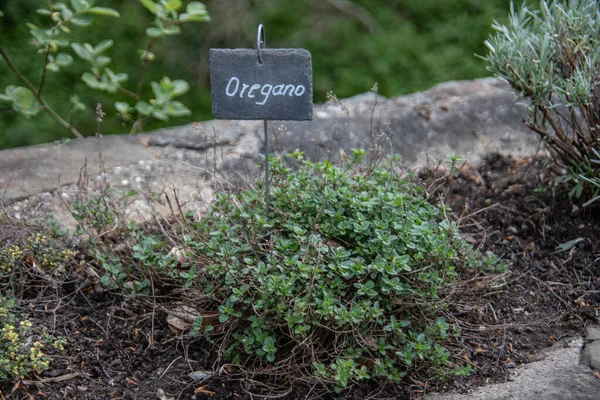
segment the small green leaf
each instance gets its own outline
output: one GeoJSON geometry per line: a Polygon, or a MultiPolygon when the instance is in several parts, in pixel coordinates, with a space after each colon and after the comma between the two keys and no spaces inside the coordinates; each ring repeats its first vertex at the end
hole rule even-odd
{"type": "Polygon", "coordinates": [[[145,60],[151,61],[155,60],[155,54],[151,52],[146,51],[146,50],[141,49],[137,51],[140,55],[140,59],[142,60],[147,59],[145,60]]]}
{"type": "Polygon", "coordinates": [[[167,112],[168,116],[173,117],[177,117],[188,116],[192,114],[190,110],[185,105],[180,102],[176,101],[172,101],[174,102],[170,102],[167,108],[167,112]]]}
{"type": "Polygon", "coordinates": [[[168,0],[164,5],[168,12],[169,11],[175,11],[181,8],[182,4],[181,0],[168,0]]]}
{"type": "Polygon", "coordinates": [[[95,60],[94,64],[99,68],[101,68],[111,63],[111,59],[110,57],[102,56],[98,56],[95,60]]]}
{"type": "Polygon", "coordinates": [[[18,86],[10,85],[9,86],[5,88],[5,93],[12,98],[12,94],[15,90],[19,88],[18,86]]]}
{"type": "Polygon", "coordinates": [[[316,374],[319,375],[326,375],[326,370],[324,365],[320,363],[316,362],[312,362],[314,363],[312,364],[315,369],[316,374]]]}
{"type": "MultiPolygon", "coordinates": [[[[45,9],[37,9],[36,12],[37,13],[41,15],[48,16],[52,14],[53,13],[49,10],[45,9]]],[[[0,12],[1,14],[1,10],[0,12]]]]}
{"type": "Polygon", "coordinates": [[[145,116],[149,116],[152,111],[152,106],[147,103],[148,102],[140,101],[135,105],[135,109],[142,115],[145,116]]]}
{"type": "Polygon", "coordinates": [[[33,37],[35,41],[36,47],[40,47],[44,46],[49,42],[50,38],[49,34],[44,30],[43,30],[32,24],[28,23],[25,25],[30,29],[30,33],[33,37]]]}
{"type": "Polygon", "coordinates": [[[111,8],[101,7],[93,7],[86,11],[88,13],[102,16],[106,16],[111,17],[120,18],[120,13],[117,11],[111,8]]]}
{"type": "Polygon", "coordinates": [[[210,22],[211,20],[210,16],[208,14],[200,15],[193,15],[186,13],[182,13],[180,16],[179,20],[183,22],[210,22]]]}
{"type": "Polygon", "coordinates": [[[98,55],[102,53],[108,49],[113,46],[114,42],[111,40],[105,40],[96,45],[93,51],[93,55],[98,55]]]}
{"type": "Polygon", "coordinates": [[[81,58],[89,62],[93,62],[93,56],[92,52],[83,45],[79,43],[73,43],[72,42],[71,47],[76,54],[81,58]]]}
{"type": "Polygon", "coordinates": [[[100,87],[100,83],[91,73],[87,72],[85,72],[82,76],[82,78],[83,82],[91,88],[94,89],[99,89],[100,87]]]}
{"type": "Polygon", "coordinates": [[[91,18],[89,16],[85,15],[77,15],[79,16],[75,16],[70,19],[70,22],[77,26],[84,27],[89,26],[92,22],[91,18]]]}
{"type": "Polygon", "coordinates": [[[72,105],[71,111],[73,112],[82,111],[86,109],[87,107],[82,103],[77,95],[73,95],[71,96],[70,97],[70,101],[72,105]]]}
{"type": "Polygon", "coordinates": [[[172,82],[174,86],[174,90],[173,88],[171,99],[173,97],[180,96],[188,92],[189,88],[190,87],[188,82],[184,80],[176,80],[172,82]]]}
{"type": "Polygon", "coordinates": [[[228,321],[229,319],[229,315],[221,314],[220,314],[219,318],[219,322],[222,323],[224,323],[228,321]]]}
{"type": "Polygon", "coordinates": [[[153,27],[150,27],[146,29],[146,33],[148,37],[153,38],[163,37],[164,35],[163,31],[157,28],[153,27]]]}
{"type": "Polygon", "coordinates": [[[66,53],[59,53],[55,58],[54,62],[60,67],[66,67],[70,65],[73,61],[73,57],[70,54],[66,53]]]}
{"type": "Polygon", "coordinates": [[[192,2],[187,5],[186,9],[186,13],[182,13],[180,16],[180,20],[184,22],[198,22],[211,21],[210,17],[207,12],[205,5],[199,2],[192,2]]]}
{"type": "Polygon", "coordinates": [[[117,73],[115,77],[116,82],[120,83],[124,82],[128,80],[128,74],[124,73],[117,73]]]}
{"type": "Polygon", "coordinates": [[[73,16],[73,11],[67,8],[65,8],[61,10],[61,15],[63,19],[63,20],[67,20],[73,16]]]}
{"type": "Polygon", "coordinates": [[[7,97],[11,99],[13,110],[20,113],[25,117],[28,118],[37,114],[40,109],[39,104],[30,90],[24,87],[8,86],[5,90],[6,96],[2,96],[1,99],[5,101],[9,101],[7,97]]]}
{"type": "Polygon", "coordinates": [[[190,2],[186,7],[186,12],[193,15],[206,14],[207,12],[206,7],[203,3],[199,2],[190,2]]]}
{"type": "Polygon", "coordinates": [[[157,9],[157,5],[151,0],[140,0],[140,3],[153,14],[156,14],[158,10],[157,9]]]}
{"type": "Polygon", "coordinates": [[[90,7],[90,5],[87,1],[83,0],[71,0],[70,3],[74,10],[78,12],[81,11],[82,11],[90,7]]]}
{"type": "Polygon", "coordinates": [[[105,74],[109,81],[114,82],[115,82],[115,78],[116,76],[114,72],[109,68],[106,68],[105,73],[105,74]]]}
{"type": "Polygon", "coordinates": [[[52,8],[53,10],[57,10],[59,11],[67,7],[64,3],[60,2],[55,2],[57,3],[53,3],[52,8]]]}
{"type": "Polygon", "coordinates": [[[156,82],[151,82],[151,87],[155,96],[156,100],[161,103],[165,103],[168,99],[168,95],[163,92],[160,84],[156,82]]]}
{"type": "Polygon", "coordinates": [[[64,47],[69,46],[70,42],[68,40],[64,39],[54,39],[51,43],[56,46],[59,47],[64,47]]]}
{"type": "Polygon", "coordinates": [[[32,92],[28,89],[24,87],[18,87],[12,91],[11,96],[19,103],[22,108],[27,109],[31,108],[35,101],[35,97],[32,92]]]}
{"type": "Polygon", "coordinates": [[[115,105],[115,107],[119,113],[124,114],[129,113],[131,110],[131,108],[129,104],[125,102],[116,102],[115,105]]]}
{"type": "Polygon", "coordinates": [[[152,112],[152,116],[160,120],[164,121],[168,121],[169,119],[167,113],[163,110],[155,110],[152,112]]]}
{"type": "Polygon", "coordinates": [[[164,36],[165,35],[170,36],[179,35],[181,32],[181,27],[177,25],[171,25],[163,29],[164,36]]]}
{"type": "Polygon", "coordinates": [[[57,72],[61,70],[60,69],[58,65],[54,63],[50,62],[47,65],[46,63],[45,69],[53,72],[57,72]]]}

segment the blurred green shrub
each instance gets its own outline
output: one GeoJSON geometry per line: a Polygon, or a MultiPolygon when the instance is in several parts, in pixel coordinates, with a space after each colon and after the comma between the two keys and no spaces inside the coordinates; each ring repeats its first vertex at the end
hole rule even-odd
{"type": "MultiPolygon", "coordinates": [[[[154,44],[154,53],[167,56],[158,58],[146,69],[145,80],[159,82],[163,76],[176,76],[188,81],[193,89],[179,98],[192,112],[191,116],[177,118],[169,123],[183,123],[211,118],[208,72],[208,49],[214,47],[254,47],[257,23],[265,24],[268,47],[302,47],[311,51],[313,58],[315,102],[325,101],[327,92],[333,91],[342,98],[365,92],[378,82],[380,95],[393,96],[426,89],[436,83],[454,79],[469,79],[487,75],[484,62],[473,57],[474,53],[482,54],[486,51],[482,41],[491,31],[490,25],[494,18],[504,22],[507,0],[355,0],[351,1],[329,0],[205,0],[214,23],[197,26],[195,30],[184,30],[177,40],[170,39],[154,44]]],[[[122,17],[118,19],[95,19],[89,29],[72,29],[80,41],[95,44],[107,38],[119,44],[111,49],[111,69],[135,77],[139,71],[139,44],[148,44],[143,31],[152,21],[152,16],[136,1],[103,0],[103,6],[117,9],[122,17]]],[[[84,135],[95,131],[95,103],[103,103],[107,114],[102,126],[103,133],[122,133],[130,130],[109,106],[115,101],[111,94],[87,91],[80,77],[87,69],[74,63],[47,83],[46,95],[59,114],[68,115],[71,105],[69,98],[74,93],[88,109],[73,116],[72,122],[84,135]]],[[[0,26],[0,37],[12,40],[2,40],[2,45],[35,83],[44,60],[22,50],[29,34],[25,21],[40,25],[43,18],[34,11],[47,3],[41,0],[0,1],[0,8],[5,15],[0,26]]],[[[20,118],[5,105],[0,104],[0,148],[53,141],[64,136],[65,132],[44,113],[28,120],[20,118]]],[[[18,83],[0,60],[0,88],[18,83]]],[[[157,129],[168,124],[159,120],[145,123],[144,130],[157,129]]],[[[141,90],[141,97],[150,98],[153,94],[149,86],[141,90]]],[[[127,101],[127,95],[117,94],[118,101],[127,101]]]]}
{"type": "Polygon", "coordinates": [[[487,58],[490,71],[508,82],[522,96],[528,101],[531,119],[525,124],[543,140],[557,162],[568,170],[566,178],[574,183],[571,195],[578,198],[583,195],[587,201],[586,205],[600,199],[600,79],[600,8],[596,0],[544,1],[540,3],[540,10],[531,10],[525,5],[518,8],[511,6],[509,25],[493,24],[497,32],[485,42],[489,49],[487,58]]]}
{"type": "MultiPolygon", "coordinates": [[[[179,0],[140,0],[141,3],[155,18],[145,32],[149,39],[145,49],[138,50],[140,57],[137,79],[131,91],[124,87],[130,76],[123,72],[114,72],[109,66],[113,60],[105,54],[114,44],[114,40],[104,39],[95,45],[88,43],[80,43],[73,41],[72,29],[78,27],[89,27],[92,23],[92,16],[120,17],[119,11],[111,8],[95,6],[93,0],[71,0],[68,5],[61,2],[47,3],[48,8],[37,8],[36,13],[47,18],[42,28],[27,21],[32,44],[44,58],[39,86],[35,86],[0,46],[0,55],[9,68],[24,86],[9,85],[5,90],[5,94],[0,94],[0,101],[11,103],[13,111],[27,118],[34,116],[40,111],[46,111],[57,123],[77,137],[82,137],[81,133],[70,123],[72,114],[76,111],[85,110],[85,105],[74,94],[70,98],[69,122],[62,118],[47,101],[44,91],[49,72],[58,72],[72,64],[74,59],[69,50],[73,51],[79,58],[89,64],[89,70],[83,73],[80,79],[90,88],[111,94],[120,93],[128,97],[128,102],[121,101],[114,103],[119,117],[125,123],[133,123],[132,131],[140,130],[144,121],[151,119],[166,121],[171,117],[190,116],[191,112],[182,102],[173,100],[189,91],[189,84],[183,80],[172,80],[165,76],[158,82],[151,82],[153,97],[145,101],[141,96],[144,74],[149,62],[156,59],[151,47],[160,39],[170,36],[178,36],[181,32],[181,25],[188,22],[201,22],[210,20],[204,4],[197,2],[189,2],[182,13],[183,2],[179,0]]],[[[102,107],[97,106],[97,122],[103,118],[102,107]]]]}

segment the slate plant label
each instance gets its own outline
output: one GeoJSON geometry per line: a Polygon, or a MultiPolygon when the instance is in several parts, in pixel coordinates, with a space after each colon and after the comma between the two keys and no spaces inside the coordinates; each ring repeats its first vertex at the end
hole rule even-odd
{"type": "Polygon", "coordinates": [[[256,49],[210,49],[209,55],[212,107],[213,115],[218,119],[251,120],[313,120],[313,103],[311,55],[306,49],[262,49],[262,64],[258,60],[256,49]]]}

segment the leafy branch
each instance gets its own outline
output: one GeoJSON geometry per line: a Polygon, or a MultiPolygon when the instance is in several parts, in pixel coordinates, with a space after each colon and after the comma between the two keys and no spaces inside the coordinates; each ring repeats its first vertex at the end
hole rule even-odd
{"type": "MultiPolygon", "coordinates": [[[[144,121],[154,118],[166,121],[170,118],[190,115],[191,111],[175,98],[184,94],[189,90],[189,84],[182,80],[175,80],[165,77],[159,82],[150,82],[154,98],[142,100],[143,77],[150,61],[154,60],[155,56],[151,51],[157,41],[168,36],[175,36],[181,33],[181,25],[188,22],[203,22],[211,20],[203,3],[195,2],[188,3],[184,12],[179,12],[183,6],[182,0],[140,0],[141,4],[156,17],[145,33],[150,39],[146,49],[140,51],[141,64],[134,91],[129,90],[123,86],[129,77],[126,73],[112,71],[109,66],[113,59],[103,54],[114,45],[114,41],[107,39],[95,45],[73,41],[67,36],[71,34],[71,26],[86,27],[91,25],[93,16],[120,17],[119,12],[110,8],[94,6],[94,0],[70,0],[70,7],[64,3],[48,1],[48,8],[39,8],[36,13],[50,18],[53,24],[51,28],[45,29],[28,23],[33,44],[45,58],[40,80],[37,88],[20,70],[1,47],[0,55],[25,87],[11,86],[5,87],[5,94],[0,94],[0,101],[11,102],[13,110],[28,118],[34,116],[41,110],[47,111],[60,125],[79,138],[84,137],[71,123],[71,116],[68,122],[56,113],[43,96],[43,90],[47,79],[48,71],[57,72],[70,65],[75,60],[69,52],[60,52],[60,48],[68,48],[82,60],[90,64],[90,70],[81,76],[82,81],[92,89],[112,93],[120,92],[133,100],[134,104],[126,102],[115,102],[114,106],[119,116],[126,122],[133,122],[132,133],[141,130],[144,121]]],[[[71,97],[72,106],[71,113],[85,108],[76,95],[71,97]]]]}

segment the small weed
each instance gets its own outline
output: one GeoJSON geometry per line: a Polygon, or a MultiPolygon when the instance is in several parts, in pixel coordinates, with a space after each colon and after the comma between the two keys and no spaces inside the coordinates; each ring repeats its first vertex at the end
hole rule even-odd
{"type": "Polygon", "coordinates": [[[62,350],[65,343],[64,339],[58,339],[50,335],[44,330],[34,332],[33,324],[30,320],[15,313],[16,301],[12,298],[0,296],[0,385],[4,384],[13,379],[21,379],[30,372],[40,373],[48,368],[50,360],[43,352],[49,346],[62,350]]]}
{"type": "Polygon", "coordinates": [[[42,233],[36,233],[31,235],[22,243],[14,244],[7,248],[0,250],[0,283],[11,278],[13,272],[19,268],[38,270],[38,272],[49,273],[53,275],[59,274],[65,271],[65,264],[71,260],[75,254],[72,250],[51,245],[54,238],[42,233]]]}
{"type": "Polygon", "coordinates": [[[116,214],[103,197],[98,196],[90,198],[86,201],[77,201],[72,205],[71,212],[72,215],[79,223],[76,234],[80,234],[84,233],[85,228],[90,229],[98,234],[108,231],[116,226],[118,218],[116,214]]]}

